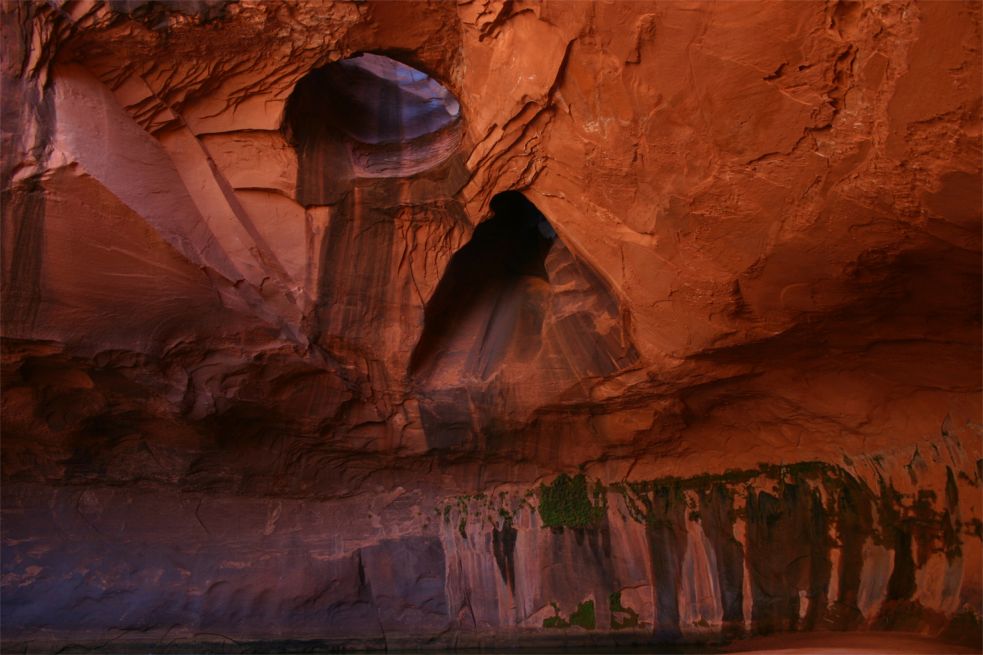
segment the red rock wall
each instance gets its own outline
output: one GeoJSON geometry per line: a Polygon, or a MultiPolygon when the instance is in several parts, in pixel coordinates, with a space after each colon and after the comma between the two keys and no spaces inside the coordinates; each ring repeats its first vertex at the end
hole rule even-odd
{"type": "Polygon", "coordinates": [[[3,639],[45,651],[69,643],[194,647],[255,641],[374,645],[644,642],[727,638],[748,632],[876,627],[976,638],[981,605],[980,484],[981,15],[975,2],[722,3],[566,2],[365,3],[69,2],[2,5],[3,639]],[[448,90],[447,118],[413,109],[431,86],[401,92],[336,66],[361,51],[385,54],[432,76],[448,90]],[[526,243],[495,234],[496,195],[518,190],[545,219],[533,268],[512,258],[526,243]],[[587,497],[557,475],[581,473],[587,497]]]}

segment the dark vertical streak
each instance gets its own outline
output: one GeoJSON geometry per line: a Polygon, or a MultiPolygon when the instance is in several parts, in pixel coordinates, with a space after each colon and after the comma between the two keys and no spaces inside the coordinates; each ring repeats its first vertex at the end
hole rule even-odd
{"type": "Polygon", "coordinates": [[[648,518],[646,528],[652,574],[657,615],[656,638],[666,640],[674,640],[681,636],[678,597],[682,573],[682,566],[686,544],[686,506],[680,490],[674,487],[656,487],[649,496],[640,498],[646,507],[648,518]]]}
{"type": "Polygon", "coordinates": [[[872,532],[871,495],[855,479],[844,473],[844,480],[835,497],[836,528],[840,546],[840,567],[838,585],[838,598],[831,608],[826,622],[832,629],[841,630],[853,629],[860,625],[864,619],[858,605],[858,601],[863,563],[863,545],[872,532]]]}
{"type": "Polygon", "coordinates": [[[777,497],[766,492],[751,493],[748,497],[748,557],[754,603],[752,613],[753,629],[759,633],[768,633],[809,627],[821,619],[825,608],[830,569],[829,550],[824,511],[817,491],[812,491],[805,482],[797,480],[793,483],[783,483],[777,497]],[[800,590],[804,591],[809,603],[809,609],[800,626],[800,590]]]}
{"type": "MultiPolygon", "coordinates": [[[[11,141],[7,132],[10,128],[22,129],[22,123],[28,116],[37,124],[35,141],[29,151],[38,172],[16,185],[11,182],[12,172],[5,166],[2,192],[0,198],[2,207],[3,243],[2,322],[4,333],[10,334],[19,331],[30,331],[36,321],[41,299],[45,211],[44,187],[41,176],[46,164],[54,131],[55,115],[52,89],[48,86],[39,93],[36,87],[25,84],[18,89],[24,93],[23,102],[29,110],[7,113],[8,99],[4,102],[4,143],[11,141]]],[[[14,85],[4,78],[4,94],[14,85]]]]}
{"type": "Polygon", "coordinates": [[[509,518],[503,522],[502,528],[495,527],[492,534],[493,554],[503,579],[513,593],[515,588],[515,570],[514,553],[517,536],[517,532],[509,518]]]}
{"type": "Polygon", "coordinates": [[[717,563],[717,570],[723,613],[724,630],[729,633],[743,628],[744,548],[734,536],[733,528],[735,520],[732,495],[723,484],[714,484],[711,488],[701,494],[700,507],[701,522],[705,533],[712,545],[717,563]]]}

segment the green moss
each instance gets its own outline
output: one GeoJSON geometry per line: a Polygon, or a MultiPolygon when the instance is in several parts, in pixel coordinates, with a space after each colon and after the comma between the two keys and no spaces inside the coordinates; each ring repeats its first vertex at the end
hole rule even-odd
{"type": "MultiPolygon", "coordinates": [[[[462,538],[467,538],[467,527],[473,516],[477,523],[482,524],[486,521],[493,528],[511,527],[523,508],[533,508],[524,498],[512,496],[509,492],[502,491],[495,493],[476,493],[446,498],[441,506],[436,509],[434,513],[442,514],[445,523],[449,525],[456,520],[458,532],[462,538]]],[[[526,492],[535,493],[534,489],[526,492]]]]}
{"type": "Polygon", "coordinates": [[[595,502],[591,502],[585,476],[580,474],[572,478],[565,474],[560,474],[551,485],[539,485],[539,512],[544,526],[559,528],[586,528],[595,527],[605,515],[604,487],[598,482],[591,491],[595,502]]]}
{"type": "Polygon", "coordinates": [[[558,605],[553,601],[551,604],[555,614],[553,617],[549,617],[543,620],[543,628],[565,628],[570,626],[570,623],[563,618],[559,611],[558,605]]]}
{"type": "Polygon", "coordinates": [[[639,615],[634,609],[623,606],[621,602],[621,591],[610,594],[609,599],[609,604],[611,615],[611,628],[615,630],[634,628],[639,625],[639,615]]]}
{"type": "Polygon", "coordinates": [[[652,525],[671,524],[674,520],[676,510],[685,511],[687,503],[682,482],[676,478],[647,482],[636,482],[619,485],[616,490],[621,494],[625,506],[631,518],[640,523],[652,525]]]}
{"type": "MultiPolygon", "coordinates": [[[[841,469],[828,463],[816,461],[807,461],[793,464],[762,464],[756,469],[728,469],[722,473],[706,474],[685,478],[670,476],[651,480],[616,483],[610,485],[609,489],[620,494],[630,517],[640,523],[651,523],[655,518],[652,505],[657,496],[674,502],[685,502],[691,511],[695,509],[690,502],[685,501],[684,492],[708,493],[713,487],[722,485],[725,489],[753,483],[755,479],[761,476],[775,480],[779,486],[809,479],[821,480],[825,483],[836,483],[843,474],[841,469]]],[[[699,520],[699,510],[688,513],[689,520],[699,520]]]]}
{"type": "Polygon", "coordinates": [[[570,624],[578,626],[588,630],[594,630],[596,627],[596,618],[594,600],[589,600],[580,604],[577,609],[570,617],[570,624]]]}
{"type": "Polygon", "coordinates": [[[554,616],[543,619],[543,628],[567,628],[573,626],[577,626],[589,630],[594,630],[596,627],[596,617],[594,601],[589,600],[579,604],[575,612],[567,619],[560,613],[558,604],[554,602],[550,603],[554,611],[554,616]]]}

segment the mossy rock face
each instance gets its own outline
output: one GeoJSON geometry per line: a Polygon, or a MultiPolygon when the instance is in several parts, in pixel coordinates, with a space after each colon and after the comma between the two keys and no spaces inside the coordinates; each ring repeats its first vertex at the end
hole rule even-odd
{"type": "Polygon", "coordinates": [[[590,528],[598,526],[605,513],[604,488],[598,483],[593,490],[594,501],[592,504],[586,479],[583,473],[573,477],[561,473],[551,485],[540,485],[538,492],[539,498],[539,512],[543,526],[554,528],[590,528]]]}
{"type": "Polygon", "coordinates": [[[570,617],[570,621],[571,625],[576,625],[588,630],[594,630],[596,627],[596,617],[594,601],[590,600],[580,604],[575,612],[570,617]]]}
{"type": "Polygon", "coordinates": [[[551,605],[555,614],[553,617],[549,617],[543,620],[543,628],[566,628],[570,626],[570,624],[560,613],[558,604],[552,601],[551,605]]]}
{"type": "Polygon", "coordinates": [[[596,627],[596,615],[594,601],[589,600],[579,604],[576,610],[570,615],[569,620],[564,617],[560,614],[558,605],[555,602],[551,604],[555,612],[555,616],[543,619],[543,628],[567,628],[573,626],[577,626],[589,630],[594,630],[596,627]]]}
{"type": "Polygon", "coordinates": [[[611,628],[617,630],[635,628],[639,626],[639,614],[633,609],[622,605],[621,596],[621,591],[610,594],[609,599],[609,605],[611,616],[611,628]]]}
{"type": "Polygon", "coordinates": [[[570,626],[569,622],[568,622],[561,616],[555,616],[544,619],[543,624],[543,628],[565,628],[570,626]]]}

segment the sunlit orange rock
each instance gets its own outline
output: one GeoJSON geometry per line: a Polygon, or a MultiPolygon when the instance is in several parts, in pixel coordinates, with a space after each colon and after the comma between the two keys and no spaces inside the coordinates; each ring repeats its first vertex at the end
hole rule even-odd
{"type": "Polygon", "coordinates": [[[540,646],[709,642],[780,631],[901,630],[978,647],[981,603],[981,95],[980,6],[970,2],[689,3],[683,2],[283,2],[71,1],[6,3],[2,10],[3,640],[31,651],[111,642],[139,650],[169,643],[205,650],[237,644],[381,647],[540,646]]]}

